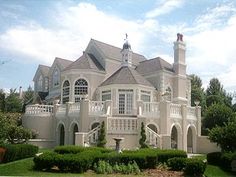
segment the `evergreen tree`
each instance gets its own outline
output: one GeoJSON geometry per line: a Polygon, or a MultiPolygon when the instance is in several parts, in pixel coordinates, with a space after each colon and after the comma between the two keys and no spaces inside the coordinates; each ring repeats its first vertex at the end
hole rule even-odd
{"type": "Polygon", "coordinates": [[[143,121],[141,124],[141,134],[140,132],[141,137],[139,141],[140,147],[143,148],[148,148],[148,145],[145,143],[146,139],[146,135],[143,121]]]}
{"type": "Polygon", "coordinates": [[[5,94],[3,90],[4,89],[0,89],[0,111],[3,112],[5,111],[5,94]]]}
{"type": "Polygon", "coordinates": [[[105,125],[104,120],[101,125],[100,133],[99,133],[97,146],[100,147],[105,147],[106,143],[107,143],[106,138],[105,125]]]}
{"type": "Polygon", "coordinates": [[[5,99],[5,111],[8,112],[21,112],[22,110],[22,101],[19,97],[19,95],[20,94],[16,93],[16,89],[10,89],[10,92],[9,97],[8,95],[5,99]]]}

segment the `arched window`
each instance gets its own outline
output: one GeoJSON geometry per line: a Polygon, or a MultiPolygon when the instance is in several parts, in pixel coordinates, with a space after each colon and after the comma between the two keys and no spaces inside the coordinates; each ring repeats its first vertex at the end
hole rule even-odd
{"type": "Polygon", "coordinates": [[[55,87],[59,85],[59,74],[58,69],[55,69],[54,73],[53,74],[53,87],[55,87]]]}
{"type": "Polygon", "coordinates": [[[49,78],[47,77],[45,77],[45,81],[44,85],[45,91],[48,91],[49,89],[49,78]]]}
{"type": "Polygon", "coordinates": [[[75,97],[75,102],[79,102],[82,98],[83,100],[84,95],[88,94],[88,84],[86,80],[82,79],[78,79],[75,83],[74,91],[75,97]]]}
{"type": "Polygon", "coordinates": [[[69,102],[70,86],[70,84],[68,80],[66,80],[66,82],[65,80],[63,84],[62,99],[62,103],[65,104],[67,102],[69,102]]]}
{"type": "Polygon", "coordinates": [[[166,90],[166,99],[167,101],[171,101],[172,99],[171,100],[172,96],[172,91],[170,87],[169,86],[166,90]]]}
{"type": "Polygon", "coordinates": [[[39,78],[38,77],[38,82],[37,84],[38,88],[37,86],[38,91],[43,91],[43,78],[41,74],[39,78]]]}

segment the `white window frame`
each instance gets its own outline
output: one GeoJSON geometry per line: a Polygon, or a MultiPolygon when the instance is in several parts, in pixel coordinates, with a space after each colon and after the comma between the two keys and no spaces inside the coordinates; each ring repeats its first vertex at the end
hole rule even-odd
{"type": "Polygon", "coordinates": [[[144,102],[151,102],[151,91],[141,90],[141,100],[144,102]],[[148,98],[150,99],[147,99],[148,98]]]}
{"type": "Polygon", "coordinates": [[[133,103],[134,93],[133,89],[118,89],[118,113],[121,114],[127,115],[131,115],[133,111],[133,105],[134,107],[133,103]]]}
{"type": "Polygon", "coordinates": [[[82,78],[81,78],[77,80],[76,81],[74,85],[74,101],[76,102],[80,102],[80,100],[84,99],[84,96],[88,94],[88,84],[87,80],[86,80],[82,78]],[[82,83],[79,83],[80,82],[82,83]]]}
{"type": "Polygon", "coordinates": [[[102,91],[102,92],[101,96],[102,95],[101,99],[102,101],[111,100],[111,90],[106,90],[102,91]]]}
{"type": "Polygon", "coordinates": [[[66,104],[64,103],[69,102],[70,88],[70,82],[67,80],[66,79],[63,83],[62,92],[62,104],[66,104]]]}

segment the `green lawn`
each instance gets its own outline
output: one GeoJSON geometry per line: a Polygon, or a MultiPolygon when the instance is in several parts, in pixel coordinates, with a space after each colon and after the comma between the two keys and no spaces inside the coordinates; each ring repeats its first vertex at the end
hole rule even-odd
{"type": "Polygon", "coordinates": [[[208,177],[235,177],[236,175],[236,173],[232,173],[223,171],[222,169],[217,166],[209,165],[208,165],[204,174],[208,177]]]}
{"type": "MultiPolygon", "coordinates": [[[[90,177],[90,176],[94,177],[99,176],[97,177],[102,177],[105,175],[99,175],[91,172],[87,172],[83,174],[67,173],[60,173],[48,172],[34,171],[33,168],[34,163],[33,162],[33,158],[26,158],[28,159],[19,160],[17,161],[4,164],[0,164],[0,176],[15,176],[13,175],[22,176],[63,176],[84,177],[90,177]]],[[[130,177],[139,176],[139,177],[143,176],[142,174],[138,175],[119,175],[115,174],[117,175],[107,175],[105,176],[114,177],[130,177]]]]}

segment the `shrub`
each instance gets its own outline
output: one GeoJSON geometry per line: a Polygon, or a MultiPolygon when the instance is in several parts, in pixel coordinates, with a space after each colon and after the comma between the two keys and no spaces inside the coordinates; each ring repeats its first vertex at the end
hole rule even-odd
{"type": "Polygon", "coordinates": [[[13,144],[15,145],[10,144],[0,145],[7,150],[6,151],[3,160],[4,164],[5,162],[9,162],[25,158],[32,157],[38,152],[38,147],[33,145],[27,144],[13,144]]]}
{"type": "Polygon", "coordinates": [[[211,152],[213,153],[208,153],[207,156],[207,162],[212,165],[220,165],[221,163],[221,154],[222,156],[221,152],[211,152]]]}
{"type": "Polygon", "coordinates": [[[180,171],[184,169],[186,165],[186,159],[188,158],[176,157],[174,158],[172,158],[167,161],[168,168],[169,167],[171,168],[169,169],[176,171],[180,171]]]}
{"type": "Polygon", "coordinates": [[[233,160],[236,160],[236,152],[233,153],[231,152],[227,153],[223,153],[221,157],[221,161],[220,166],[221,167],[226,170],[229,171],[231,171],[231,164],[233,160]]]}
{"type": "Polygon", "coordinates": [[[5,148],[1,148],[0,146],[0,163],[4,162],[3,161],[3,159],[5,155],[6,149],[5,148]]]}
{"type": "Polygon", "coordinates": [[[188,158],[190,159],[186,159],[186,165],[184,169],[184,173],[187,175],[192,176],[201,176],[203,175],[206,168],[206,166],[207,164],[201,160],[196,158],[188,158]]]}
{"type": "Polygon", "coordinates": [[[178,157],[187,158],[187,155],[185,151],[179,150],[156,150],[157,155],[158,157],[158,161],[162,163],[167,163],[168,159],[175,158],[173,157],[178,157]]]}
{"type": "Polygon", "coordinates": [[[106,143],[107,143],[106,138],[106,133],[105,129],[106,131],[105,126],[104,120],[101,125],[100,133],[99,133],[98,137],[98,141],[97,146],[100,147],[105,147],[106,143]]]}

